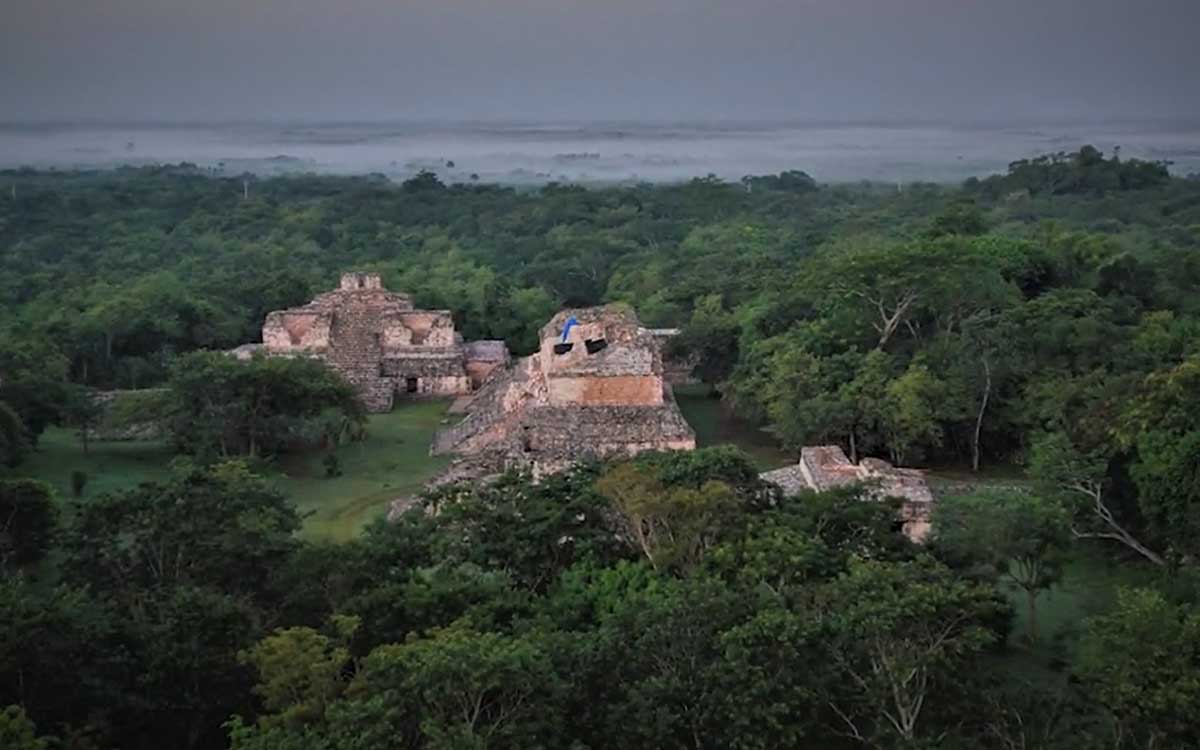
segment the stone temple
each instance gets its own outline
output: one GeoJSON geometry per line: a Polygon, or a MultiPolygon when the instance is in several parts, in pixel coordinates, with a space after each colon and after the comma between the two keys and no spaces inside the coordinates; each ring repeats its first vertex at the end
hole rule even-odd
{"type": "Polygon", "coordinates": [[[886,461],[873,458],[865,458],[857,464],[852,463],[839,446],[814,446],[802,448],[800,463],[791,466],[761,474],[762,479],[779,487],[788,496],[807,490],[821,492],[831,489],[861,484],[866,485],[873,498],[896,497],[902,501],[900,514],[904,532],[913,542],[923,542],[930,530],[930,520],[935,499],[921,470],[896,468],[886,461]]]}
{"type": "Polygon", "coordinates": [[[378,274],[343,273],[338,289],[320,295],[303,307],[272,312],[267,316],[262,332],[263,343],[246,345],[233,351],[236,356],[246,358],[260,351],[272,356],[303,356],[321,358],[356,388],[365,407],[370,412],[390,411],[396,398],[453,396],[473,393],[495,370],[509,363],[509,353],[503,341],[482,341],[465,344],[456,330],[449,310],[416,310],[410,296],[386,291],[378,274]]]}
{"type": "Polygon", "coordinates": [[[647,450],[694,450],[696,436],[678,409],[671,386],[665,377],[660,335],[641,327],[634,313],[621,305],[560,311],[540,332],[540,350],[495,375],[466,406],[467,415],[460,423],[438,432],[431,452],[466,455],[476,474],[516,467],[529,468],[536,474],[552,473],[582,459],[632,455],[647,450]]]}

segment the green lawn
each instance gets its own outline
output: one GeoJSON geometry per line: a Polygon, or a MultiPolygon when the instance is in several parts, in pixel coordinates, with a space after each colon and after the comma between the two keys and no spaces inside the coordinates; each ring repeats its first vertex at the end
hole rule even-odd
{"type": "Polygon", "coordinates": [[[340,447],[338,455],[343,475],[332,479],[326,478],[321,454],[292,457],[280,463],[281,474],[276,478],[280,487],[306,517],[304,532],[306,537],[342,541],[355,537],[366,524],[385,514],[391,501],[397,497],[414,494],[430,479],[450,463],[448,457],[432,457],[428,454],[433,435],[445,418],[449,403],[444,401],[401,403],[391,413],[371,416],[368,440],[340,447]]]}
{"type": "Polygon", "coordinates": [[[141,483],[166,478],[170,473],[169,462],[175,456],[166,442],[91,442],[88,454],[84,453],[74,430],[50,427],[40,437],[37,448],[13,474],[20,476],[28,476],[48,482],[55,487],[61,497],[71,497],[71,474],[76,471],[84,471],[89,478],[83,494],[87,497],[136,486],[141,483]]]}
{"type": "Polygon", "coordinates": [[[796,463],[799,457],[783,450],[773,436],[751,423],[734,415],[706,386],[682,386],[675,389],[676,399],[685,418],[695,431],[698,447],[732,444],[743,450],[754,462],[760,470],[767,471],[796,463]]]}
{"type": "MultiPolygon", "coordinates": [[[[341,447],[337,452],[343,473],[339,478],[326,478],[320,452],[288,457],[267,477],[294,502],[306,519],[302,534],[308,538],[344,541],[355,537],[366,524],[385,513],[392,499],[413,493],[449,463],[448,458],[427,455],[433,434],[446,416],[448,401],[403,403],[390,413],[370,416],[367,440],[341,447]]],[[[85,471],[89,478],[83,497],[89,497],[168,477],[173,454],[166,442],[94,442],[85,456],[73,430],[50,428],[42,436],[37,450],[14,474],[48,481],[64,497],[70,497],[72,471],[85,471]]]]}

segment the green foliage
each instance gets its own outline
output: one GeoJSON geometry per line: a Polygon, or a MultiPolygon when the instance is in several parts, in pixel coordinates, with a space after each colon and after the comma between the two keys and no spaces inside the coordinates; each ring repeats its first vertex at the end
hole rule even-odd
{"type": "Polygon", "coordinates": [[[72,496],[78,498],[82,496],[88,480],[88,475],[84,471],[75,470],[71,472],[71,482],[72,496]]]}
{"type": "Polygon", "coordinates": [[[1054,585],[1062,577],[1064,561],[1071,541],[1069,512],[1059,503],[1036,494],[986,492],[973,495],[941,498],[935,511],[933,529],[933,543],[938,550],[960,563],[976,563],[1004,575],[1026,594],[1031,639],[1037,639],[1036,600],[1038,593],[1054,585]]]}
{"type": "Polygon", "coordinates": [[[623,536],[638,548],[655,569],[685,571],[699,564],[707,551],[717,542],[738,507],[738,498],[729,484],[716,480],[710,480],[696,488],[684,487],[667,488],[646,471],[630,462],[613,467],[597,481],[597,490],[612,502],[623,518],[623,536]]]}
{"type": "Polygon", "coordinates": [[[1023,189],[1033,194],[1048,193],[1056,195],[1138,190],[1165,183],[1169,178],[1167,165],[1160,162],[1145,162],[1134,159],[1122,162],[1117,156],[1106,160],[1101,152],[1089,145],[1074,153],[1057,153],[1011,163],[1007,177],[991,177],[980,184],[987,191],[1009,191],[1023,189]]]}
{"type": "Polygon", "coordinates": [[[757,176],[748,176],[743,178],[741,182],[749,190],[772,190],[793,193],[805,193],[818,191],[818,185],[807,173],[797,170],[788,170],[777,175],[757,176]]]}
{"type": "Polygon", "coordinates": [[[67,398],[69,390],[67,382],[68,364],[66,357],[45,338],[15,331],[6,331],[0,326],[0,440],[7,444],[0,453],[0,459],[11,461],[16,440],[11,415],[6,413],[10,408],[14,411],[34,442],[47,426],[58,421],[60,406],[67,398]]]}
{"type": "Polygon", "coordinates": [[[892,460],[897,464],[904,464],[916,449],[939,447],[943,438],[941,425],[938,419],[945,389],[943,383],[923,365],[914,365],[887,385],[884,401],[883,423],[892,460]]]}
{"type": "Polygon", "coordinates": [[[377,698],[391,704],[417,726],[408,729],[421,746],[439,750],[462,750],[492,746],[524,747],[555,724],[555,717],[538,711],[539,698],[557,689],[554,669],[541,639],[531,636],[516,637],[495,633],[481,633],[460,625],[452,625],[421,639],[375,649],[366,659],[351,689],[362,702],[377,698]]]}
{"type": "Polygon", "coordinates": [[[44,729],[73,725],[81,729],[94,722],[99,726],[126,698],[122,693],[122,680],[129,674],[123,647],[113,648],[122,641],[114,638],[116,615],[80,590],[65,586],[40,586],[24,576],[5,576],[0,579],[0,674],[7,676],[0,684],[0,703],[24,706],[44,729]]]}
{"type": "Polygon", "coordinates": [[[164,483],[148,483],[132,490],[104,495],[72,506],[64,534],[65,567],[76,580],[104,588],[135,586],[148,589],[178,585],[213,586],[229,592],[260,593],[266,591],[276,565],[290,554],[296,544],[292,535],[299,527],[299,517],[287,501],[239,463],[221,463],[207,470],[194,470],[164,483]]]}
{"type": "Polygon", "coordinates": [[[25,427],[19,415],[4,402],[0,400],[0,465],[8,467],[15,467],[19,465],[30,450],[30,441],[25,427]]]}
{"type": "Polygon", "coordinates": [[[75,428],[85,454],[88,452],[91,435],[105,411],[104,407],[87,388],[79,387],[69,389],[65,402],[60,407],[60,416],[65,423],[75,428]]]}
{"type": "Polygon", "coordinates": [[[345,689],[344,672],[350,661],[350,653],[344,645],[353,635],[359,624],[355,618],[341,617],[334,620],[336,635],[334,639],[305,626],[280,629],[240,655],[241,660],[255,668],[260,680],[254,691],[270,714],[261,720],[262,727],[281,726],[292,728],[323,720],[327,708],[345,689]]]}
{"type": "Polygon", "coordinates": [[[0,570],[22,567],[38,561],[47,554],[58,531],[59,511],[52,489],[44,483],[32,480],[0,480],[0,570]]]}
{"type": "Polygon", "coordinates": [[[51,740],[47,738],[39,738],[36,734],[36,727],[29,719],[22,708],[18,706],[9,706],[0,711],[0,746],[8,750],[51,750],[51,740]]]}
{"type": "Polygon", "coordinates": [[[340,461],[335,453],[330,453],[325,456],[322,462],[325,472],[326,477],[333,478],[343,475],[340,465],[340,461]]]}
{"type": "Polygon", "coordinates": [[[1158,592],[1134,589],[1121,591],[1115,611],[1089,620],[1082,639],[1076,671],[1095,696],[1112,714],[1118,737],[1131,746],[1191,746],[1200,740],[1194,718],[1200,710],[1200,614],[1191,607],[1171,604],[1158,592]]]}
{"type": "Polygon", "coordinates": [[[710,482],[717,481],[729,485],[743,502],[752,507],[759,508],[773,504],[778,489],[761,480],[758,471],[747,455],[739,449],[732,446],[716,446],[690,451],[643,452],[634,459],[635,464],[654,476],[666,486],[698,489],[710,482]]]}
{"type": "Polygon", "coordinates": [[[683,328],[679,336],[671,341],[671,351],[677,356],[695,356],[697,361],[694,372],[704,382],[716,384],[725,382],[738,358],[739,325],[733,314],[724,308],[720,295],[711,294],[697,299],[691,318],[683,328]]]}
{"type": "Polygon", "coordinates": [[[480,486],[457,485],[430,494],[426,504],[437,513],[430,524],[437,535],[432,559],[447,563],[458,562],[503,569],[522,588],[541,592],[563,571],[583,559],[605,564],[627,557],[630,551],[616,539],[606,500],[591,487],[596,474],[587,468],[548,477],[535,485],[521,475],[506,475],[497,482],[480,486]]]}
{"type": "Polygon", "coordinates": [[[1116,541],[1161,566],[1146,574],[1129,556],[1111,564],[1186,601],[1194,592],[1195,355],[1200,307],[1200,183],[1172,179],[1158,166],[1083,151],[1015,164],[1010,174],[964,186],[819,186],[797,171],[730,184],[711,177],[679,185],[525,190],[444,184],[431,172],[398,186],[378,177],[257,179],[247,200],[239,178],[209,177],[186,165],[97,174],[10,172],[23,198],[0,202],[0,397],[44,448],[21,463],[68,493],[71,469],[91,475],[88,501],[71,503],[45,556],[0,580],[0,705],[22,705],[38,726],[79,747],[275,750],[381,750],[399,747],[581,748],[982,747],[1190,746],[1194,685],[1194,606],[1144,592],[1109,611],[1108,583],[1092,582],[1083,648],[1066,638],[1011,652],[1003,637],[1009,620],[994,574],[1039,592],[1058,572],[1063,529],[1116,541]],[[540,325],[560,306],[626,302],[648,326],[683,328],[673,353],[692,357],[729,403],[793,447],[820,442],[909,464],[1028,464],[1040,484],[1038,495],[944,502],[935,551],[954,568],[927,560],[897,531],[895,502],[870,502],[856,489],[782,499],[735,451],[643,455],[623,465],[588,467],[532,485],[527,476],[437,490],[400,518],[355,538],[362,518],[417,488],[439,465],[424,448],[445,407],[422,407],[412,424],[378,416],[368,443],[345,387],[309,361],[238,362],[215,352],[256,339],[266,312],[306,302],[348,268],[374,269],[420,305],[449,308],[467,338],[504,338],[515,351],[531,351],[540,325]],[[152,414],[174,416],[177,446],[193,454],[168,477],[160,446],[94,446],[84,458],[59,426],[85,423],[69,398],[83,388],[151,388],[171,381],[166,400],[119,397],[105,418],[124,424],[152,414]],[[317,546],[297,539],[294,507],[242,468],[210,464],[224,456],[279,457],[276,486],[346,544],[317,546]],[[309,483],[332,453],[348,476],[309,483]],[[942,534],[956,512],[958,544],[942,534]]]}
{"type": "Polygon", "coordinates": [[[170,393],[167,389],[145,389],[133,391],[122,391],[114,396],[103,416],[103,424],[106,429],[120,429],[135,425],[164,420],[170,417],[171,402],[170,393]]]}
{"type": "Polygon", "coordinates": [[[217,353],[200,352],[182,357],[174,369],[170,383],[175,413],[172,428],[177,445],[185,452],[206,458],[245,455],[253,458],[286,450],[292,442],[302,442],[305,436],[304,423],[315,420],[327,409],[336,409],[348,420],[361,425],[365,416],[352,388],[320,361],[301,358],[273,358],[257,357],[244,361],[217,353]]]}
{"type": "Polygon", "coordinates": [[[1130,470],[1138,491],[1138,505],[1150,533],[1175,555],[1192,560],[1200,551],[1196,540],[1200,530],[1200,430],[1195,426],[1200,410],[1200,359],[1191,357],[1170,370],[1154,373],[1147,377],[1119,432],[1124,441],[1133,443],[1137,457],[1130,470]]]}
{"type": "Polygon", "coordinates": [[[925,557],[912,562],[893,564],[865,561],[851,564],[848,571],[826,587],[819,604],[828,614],[830,656],[845,687],[830,703],[853,735],[868,742],[890,737],[905,744],[932,735],[923,729],[922,713],[943,690],[951,694],[963,684],[962,666],[997,639],[991,626],[1003,608],[992,589],[955,579],[949,570],[925,557]]]}

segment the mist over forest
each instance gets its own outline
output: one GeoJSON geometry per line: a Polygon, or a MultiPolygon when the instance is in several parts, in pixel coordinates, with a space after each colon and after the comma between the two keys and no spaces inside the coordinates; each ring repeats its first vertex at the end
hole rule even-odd
{"type": "Polygon", "coordinates": [[[638,122],[488,122],[225,124],[52,124],[0,125],[0,167],[87,169],[189,162],[221,175],[356,174],[377,173],[402,182],[424,169],[434,172],[446,183],[492,183],[533,186],[556,182],[598,185],[679,182],[711,174],[733,182],[744,176],[802,169],[822,182],[878,181],[891,183],[928,182],[951,183],[1004,171],[1011,161],[1089,144],[1133,158],[1169,162],[1176,175],[1200,172],[1200,124],[1167,120],[1154,122],[1011,123],[948,124],[885,122],[795,124],[745,121],[652,123],[638,122]]]}

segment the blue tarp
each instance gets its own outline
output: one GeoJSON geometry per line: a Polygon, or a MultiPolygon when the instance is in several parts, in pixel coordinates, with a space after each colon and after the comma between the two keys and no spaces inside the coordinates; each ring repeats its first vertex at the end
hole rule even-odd
{"type": "Polygon", "coordinates": [[[566,322],[563,329],[561,342],[565,344],[568,340],[569,333],[572,327],[579,324],[576,318],[572,316],[566,322]]]}

